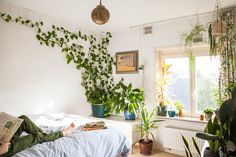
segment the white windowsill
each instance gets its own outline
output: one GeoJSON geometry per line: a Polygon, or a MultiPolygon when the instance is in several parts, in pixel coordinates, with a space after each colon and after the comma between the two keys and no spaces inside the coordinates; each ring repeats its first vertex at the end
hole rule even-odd
{"type": "Polygon", "coordinates": [[[203,123],[207,123],[207,121],[205,120],[201,121],[199,118],[189,117],[176,117],[178,116],[174,117],[162,116],[158,116],[156,117],[160,120],[174,120],[183,121],[190,122],[203,123]]]}

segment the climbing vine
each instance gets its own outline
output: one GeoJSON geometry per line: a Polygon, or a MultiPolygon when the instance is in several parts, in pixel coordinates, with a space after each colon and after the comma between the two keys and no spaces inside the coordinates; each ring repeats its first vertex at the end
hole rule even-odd
{"type": "Polygon", "coordinates": [[[61,48],[61,52],[64,53],[67,61],[67,64],[71,63],[75,64],[77,69],[81,70],[82,78],[82,85],[85,90],[85,94],[89,103],[96,104],[105,104],[108,114],[110,107],[107,102],[111,93],[114,88],[114,81],[112,75],[112,66],[114,63],[113,57],[108,53],[107,47],[109,43],[111,37],[111,33],[107,32],[102,38],[98,40],[95,36],[83,34],[81,31],[75,32],[71,32],[63,27],[59,27],[54,25],[51,26],[50,30],[46,31],[43,28],[44,24],[42,21],[38,22],[35,22],[29,19],[25,19],[21,17],[14,18],[7,14],[0,12],[0,18],[8,23],[13,22],[24,25],[31,28],[35,29],[36,33],[36,38],[41,45],[45,45],[51,47],[59,46],[61,48]],[[79,44],[80,41],[84,41],[89,43],[89,48],[86,54],[83,45],[79,44]]]}

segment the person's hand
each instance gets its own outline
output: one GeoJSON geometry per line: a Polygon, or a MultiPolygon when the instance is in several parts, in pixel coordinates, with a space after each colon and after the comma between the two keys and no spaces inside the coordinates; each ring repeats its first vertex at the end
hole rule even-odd
{"type": "Polygon", "coordinates": [[[10,144],[11,143],[4,143],[0,145],[0,154],[5,154],[7,151],[8,153],[8,151],[10,144]]]}

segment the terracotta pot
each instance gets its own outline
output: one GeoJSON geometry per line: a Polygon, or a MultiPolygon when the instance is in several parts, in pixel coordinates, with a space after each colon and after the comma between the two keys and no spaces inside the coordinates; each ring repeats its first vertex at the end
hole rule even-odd
{"type": "Polygon", "coordinates": [[[151,140],[147,141],[149,142],[144,142],[144,141],[142,138],[140,141],[139,139],[139,144],[140,152],[141,154],[150,155],[152,152],[153,145],[153,141],[151,140]]]}
{"type": "Polygon", "coordinates": [[[178,112],[179,117],[183,117],[183,111],[181,110],[179,110],[179,114],[178,112]]]}
{"type": "Polygon", "coordinates": [[[199,117],[202,122],[204,119],[204,115],[202,114],[201,113],[200,117],[199,117]]]}
{"type": "Polygon", "coordinates": [[[211,152],[209,147],[208,147],[204,150],[204,153],[203,157],[219,157],[219,154],[217,153],[213,153],[211,152]]]}

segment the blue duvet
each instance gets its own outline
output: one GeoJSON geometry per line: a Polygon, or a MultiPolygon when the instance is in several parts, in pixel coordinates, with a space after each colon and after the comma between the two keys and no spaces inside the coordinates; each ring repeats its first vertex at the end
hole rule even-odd
{"type": "Polygon", "coordinates": [[[108,128],[103,130],[89,131],[81,131],[80,127],[84,124],[88,122],[95,121],[88,118],[84,118],[79,116],[64,114],[46,114],[44,115],[30,115],[29,117],[41,128],[46,132],[50,132],[60,130],[68,126],[71,122],[75,123],[77,127],[73,133],[69,136],[63,137],[51,142],[47,142],[33,146],[14,155],[13,157],[116,157],[120,156],[123,157],[127,157],[130,151],[131,146],[126,137],[122,134],[114,129],[112,126],[108,126],[108,128]]]}

